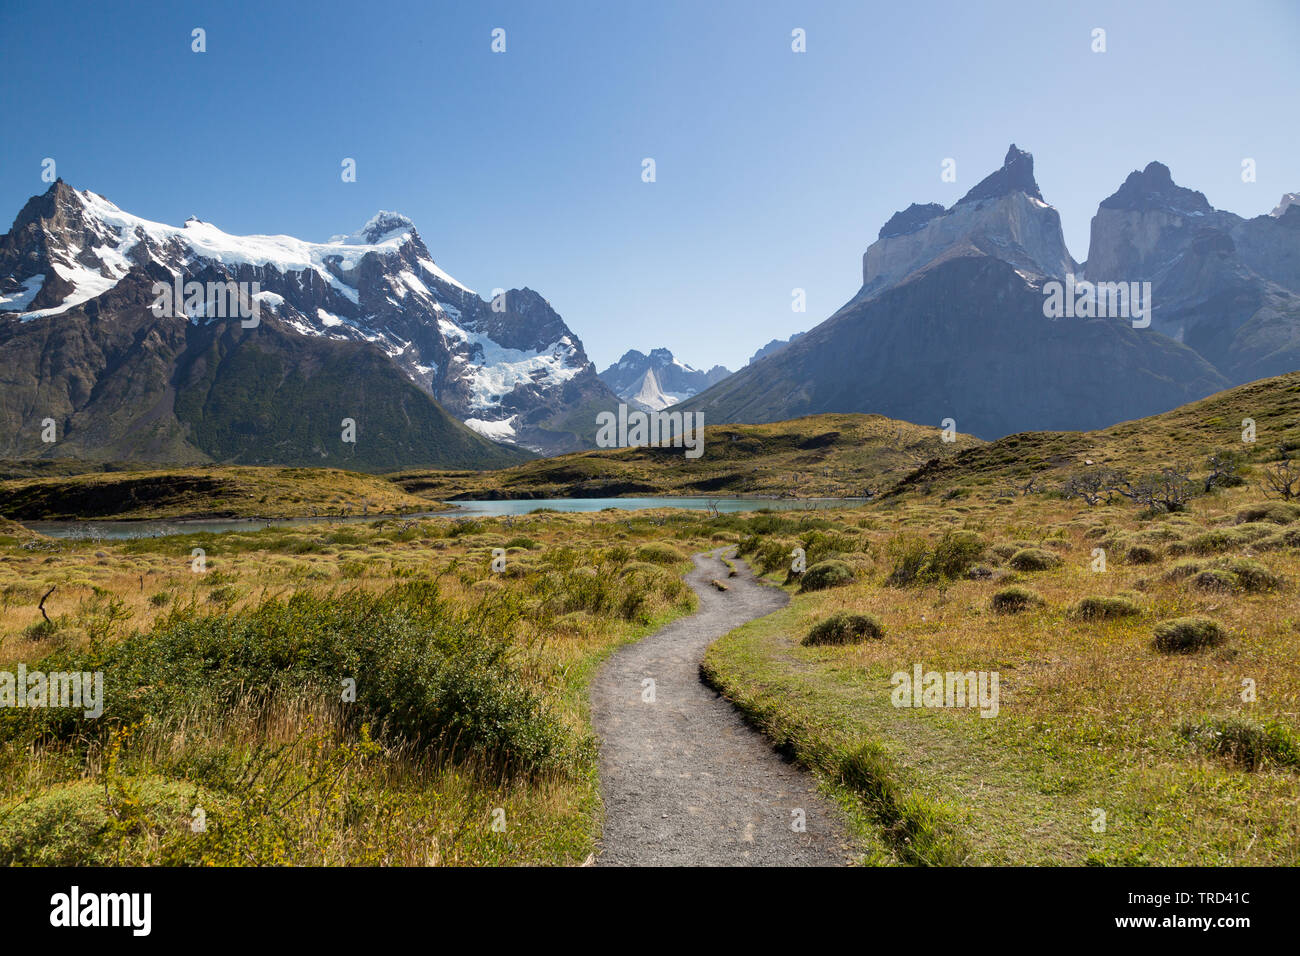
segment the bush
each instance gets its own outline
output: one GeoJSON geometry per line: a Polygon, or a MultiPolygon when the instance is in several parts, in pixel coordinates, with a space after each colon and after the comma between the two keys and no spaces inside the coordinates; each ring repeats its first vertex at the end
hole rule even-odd
{"type": "Polygon", "coordinates": [[[919,582],[923,578],[929,555],[927,544],[922,538],[908,535],[899,535],[889,540],[886,550],[893,563],[892,569],[886,580],[887,585],[897,587],[907,586],[919,582]]]}
{"type": "Polygon", "coordinates": [[[1154,645],[1157,650],[1173,653],[1186,653],[1193,652],[1205,647],[1219,646],[1227,640],[1227,633],[1218,623],[1205,617],[1195,616],[1168,620],[1157,625],[1154,630],[1154,645]]]}
{"type": "Polygon", "coordinates": [[[636,561],[662,565],[676,565],[685,559],[682,554],[671,546],[663,543],[648,543],[637,548],[635,552],[636,561]]]}
{"type": "Polygon", "coordinates": [[[985,543],[978,535],[968,531],[948,531],[932,547],[922,538],[901,534],[890,541],[887,550],[893,560],[893,567],[886,581],[889,586],[900,587],[918,583],[963,577],[985,551],[985,543]]]}
{"type": "Polygon", "coordinates": [[[1196,574],[1202,570],[1203,566],[1202,562],[1197,561],[1193,559],[1184,559],[1176,562],[1166,571],[1164,577],[1169,580],[1179,580],[1196,574]]]}
{"type": "Polygon", "coordinates": [[[1225,529],[1214,529],[1195,536],[1187,542],[1188,546],[1193,553],[1204,555],[1218,553],[1232,548],[1244,543],[1244,538],[1238,535],[1233,530],[1225,529]]]}
{"type": "Polygon", "coordinates": [[[815,625],[801,643],[806,646],[855,644],[871,639],[883,639],[884,631],[879,621],[871,615],[838,612],[815,625]]]}
{"type": "Polygon", "coordinates": [[[1027,610],[1033,607],[1041,606],[1044,602],[1040,595],[1030,589],[1014,586],[997,591],[991,599],[990,606],[996,613],[1016,613],[1027,610]]]}
{"type": "Polygon", "coordinates": [[[1300,510],[1297,506],[1280,502],[1263,502],[1246,506],[1237,511],[1235,518],[1237,524],[1261,521],[1282,525],[1288,524],[1300,518],[1300,510]]]}
{"type": "Polygon", "coordinates": [[[128,850],[128,839],[152,846],[188,832],[196,789],[193,784],[168,781],[155,777],[133,779],[129,800],[117,799],[98,781],[84,780],[50,788],[8,807],[0,807],[0,866],[109,866],[161,860],[140,861],[121,857],[128,850]]]}
{"type": "Polygon", "coordinates": [[[802,576],[800,588],[801,593],[821,590],[845,584],[851,582],[854,576],[852,569],[843,561],[835,560],[825,560],[810,566],[802,576]]]}
{"type": "Polygon", "coordinates": [[[1158,561],[1161,553],[1155,548],[1145,545],[1132,545],[1125,553],[1125,560],[1131,564],[1150,564],[1158,561]]]}
{"type": "Polygon", "coordinates": [[[151,632],[136,633],[104,651],[46,657],[43,670],[104,671],[104,716],[90,723],[66,708],[17,712],[0,725],[0,738],[25,743],[41,738],[83,743],[123,725],[226,709],[254,688],[267,693],[296,692],[337,700],[342,678],[357,679],[357,700],[343,710],[349,726],[369,724],[391,741],[451,757],[471,755],[506,774],[568,767],[570,737],[510,658],[510,637],[521,612],[504,601],[462,612],[443,601],[432,582],[400,584],[379,595],[355,590],[323,596],[302,591],[285,600],[275,599],[236,613],[211,613],[183,607],[160,619],[151,632]]]}
{"type": "Polygon", "coordinates": [[[1221,758],[1247,771],[1252,771],[1271,765],[1290,767],[1300,767],[1300,748],[1290,728],[1275,722],[1265,723],[1233,716],[1229,717],[1208,717],[1184,722],[1179,731],[1201,751],[1221,758]]]}
{"type": "Polygon", "coordinates": [[[968,531],[946,532],[936,544],[928,560],[929,575],[936,578],[960,578],[981,557],[985,549],[985,543],[978,535],[968,531]]]}
{"type": "Polygon", "coordinates": [[[1072,616],[1087,620],[1105,620],[1138,615],[1141,609],[1133,600],[1119,596],[1090,596],[1082,599],[1075,604],[1071,611],[1072,616]]]}
{"type": "Polygon", "coordinates": [[[1282,583],[1281,579],[1264,565],[1258,561],[1245,558],[1239,558],[1224,562],[1223,567],[1233,575],[1244,590],[1251,592],[1271,591],[1277,589],[1282,583]]]}
{"type": "Polygon", "coordinates": [[[1256,550],[1265,551],[1287,548],[1295,549],[1300,547],[1300,528],[1283,531],[1255,542],[1253,546],[1256,550]]]}
{"type": "Polygon", "coordinates": [[[1014,553],[1008,563],[1014,570],[1027,572],[1048,570],[1062,564],[1062,559],[1057,555],[1045,550],[1037,548],[1024,548],[1014,553]]]}
{"type": "Polygon", "coordinates": [[[1196,590],[1218,592],[1224,592],[1236,590],[1239,584],[1237,578],[1231,573],[1220,568],[1215,568],[1202,571],[1195,575],[1188,584],[1196,590]]]}

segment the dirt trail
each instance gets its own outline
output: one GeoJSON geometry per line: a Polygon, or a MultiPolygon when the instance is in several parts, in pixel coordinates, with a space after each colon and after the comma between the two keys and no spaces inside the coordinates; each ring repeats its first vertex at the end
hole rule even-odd
{"type": "Polygon", "coordinates": [[[742,623],[773,612],[788,603],[786,593],[759,583],[737,559],[738,576],[729,579],[719,551],[694,557],[695,569],[685,578],[699,596],[698,612],[673,622],[651,636],[617,651],[598,673],[592,685],[593,724],[601,740],[599,771],[606,813],[599,865],[841,865],[851,861],[852,850],[839,812],[818,795],[813,777],[779,756],[761,735],[747,726],[728,701],[700,682],[699,665],[707,645],[742,623]],[[654,680],[654,703],[643,701],[646,679],[654,680]],[[712,578],[724,582],[730,590],[721,593],[709,584],[712,578]],[[806,831],[796,832],[797,811],[803,811],[806,831]]]}

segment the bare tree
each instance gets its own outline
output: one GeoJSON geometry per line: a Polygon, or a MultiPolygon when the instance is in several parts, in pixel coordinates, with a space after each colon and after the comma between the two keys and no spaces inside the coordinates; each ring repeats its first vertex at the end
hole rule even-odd
{"type": "Polygon", "coordinates": [[[1091,506],[1112,501],[1116,489],[1116,485],[1124,481],[1123,476],[1111,469],[1091,468],[1071,475],[1067,478],[1062,487],[1062,493],[1067,499],[1077,497],[1082,499],[1091,506]]]}
{"type": "Polygon", "coordinates": [[[1290,459],[1272,463],[1265,469],[1260,487],[1266,498],[1289,500],[1300,496],[1300,468],[1290,459]]]}
{"type": "Polygon", "coordinates": [[[1161,472],[1141,478],[1135,485],[1126,480],[1116,483],[1115,490],[1120,494],[1154,511],[1161,510],[1172,513],[1183,511],[1196,492],[1198,486],[1188,477],[1189,467],[1166,467],[1161,472]]]}
{"type": "Polygon", "coordinates": [[[1203,493],[1207,494],[1216,486],[1228,486],[1241,483],[1239,473],[1241,456],[1233,451],[1216,450],[1209,458],[1207,463],[1208,471],[1202,482],[1203,493]]]}

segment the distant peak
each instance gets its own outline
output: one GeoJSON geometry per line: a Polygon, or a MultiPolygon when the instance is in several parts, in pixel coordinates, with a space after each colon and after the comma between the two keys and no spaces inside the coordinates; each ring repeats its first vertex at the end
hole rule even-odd
{"type": "Polygon", "coordinates": [[[1170,169],[1162,163],[1153,160],[1143,170],[1130,173],[1116,193],[1101,202],[1101,208],[1141,211],[1160,209],[1184,215],[1203,214],[1210,212],[1212,208],[1203,193],[1179,186],[1173,181],[1170,169]]]}
{"type": "Polygon", "coordinates": [[[413,221],[405,215],[395,212],[381,210],[372,217],[355,236],[359,240],[363,240],[367,244],[374,245],[403,232],[413,231],[415,227],[413,221]]]}
{"type": "Polygon", "coordinates": [[[1009,147],[1002,167],[982,180],[961,199],[958,204],[986,199],[996,198],[1015,192],[1022,192],[1042,202],[1043,198],[1034,176],[1032,155],[1028,152],[1020,149],[1013,143],[1009,147]]]}
{"type": "Polygon", "coordinates": [[[1279,218],[1293,205],[1300,205],[1300,193],[1292,192],[1283,195],[1278,205],[1271,211],[1270,215],[1279,218]]]}

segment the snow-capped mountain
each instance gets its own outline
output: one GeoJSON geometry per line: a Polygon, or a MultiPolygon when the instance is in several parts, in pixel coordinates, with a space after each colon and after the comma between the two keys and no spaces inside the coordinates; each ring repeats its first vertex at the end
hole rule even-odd
{"type": "Polygon", "coordinates": [[[661,410],[693,396],[730,375],[730,371],[721,365],[716,365],[707,371],[697,369],[675,358],[672,352],[666,348],[654,349],[647,355],[636,350],[627,351],[618,362],[600,373],[600,379],[623,400],[646,409],[661,410]]]}
{"type": "MultiPolygon", "coordinates": [[[[256,283],[261,317],[299,335],[375,346],[412,382],[468,426],[486,437],[551,453],[583,447],[583,437],[566,425],[554,424],[580,406],[612,402],[576,336],[541,296],[529,289],[511,290],[488,302],[437,266],[409,218],[394,212],[380,212],[355,233],[317,244],[288,236],[234,236],[194,217],[179,227],[135,217],[90,190],[76,190],[59,181],[45,195],[30,200],[0,244],[0,312],[24,324],[52,321],[103,296],[132,272],[153,263],[182,281],[256,283]]],[[[186,311],[195,325],[213,322],[200,308],[186,311]]]]}

